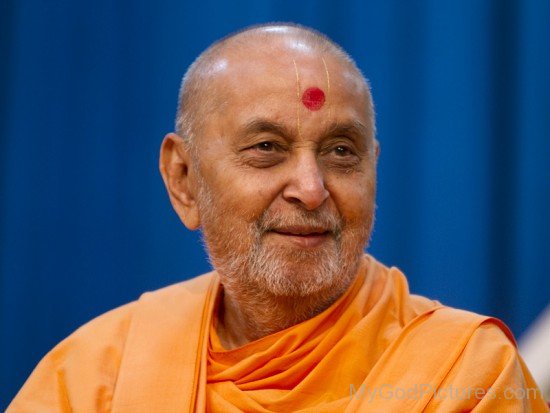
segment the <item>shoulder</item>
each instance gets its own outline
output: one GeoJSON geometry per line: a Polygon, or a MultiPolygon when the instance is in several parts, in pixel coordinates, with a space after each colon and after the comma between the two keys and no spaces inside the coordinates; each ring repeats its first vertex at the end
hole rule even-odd
{"type": "Polygon", "coordinates": [[[53,406],[59,408],[65,405],[88,412],[94,404],[108,406],[112,398],[123,357],[125,353],[129,335],[136,318],[150,311],[155,318],[159,313],[157,309],[162,308],[165,314],[176,309],[186,308],[185,303],[191,301],[193,297],[203,295],[214,275],[210,273],[151,292],[145,293],[137,300],[102,314],[79,328],[53,348],[39,363],[10,406],[10,411],[29,411],[38,406],[46,411],[53,406]]]}
{"type": "Polygon", "coordinates": [[[516,343],[512,333],[503,322],[495,318],[468,311],[446,306],[435,300],[422,296],[410,293],[407,279],[403,272],[397,267],[388,267],[378,261],[370,255],[365,255],[365,261],[367,265],[367,278],[375,279],[374,283],[383,286],[382,297],[392,303],[392,310],[403,329],[401,333],[405,336],[411,335],[420,336],[419,342],[422,347],[428,340],[432,347],[442,347],[445,352],[450,351],[453,346],[462,346],[468,348],[484,346],[484,351],[489,351],[493,348],[505,348],[510,352],[516,352],[516,343]]]}
{"type": "MultiPolygon", "coordinates": [[[[447,349],[448,355],[455,347],[457,356],[462,358],[469,350],[486,358],[488,354],[493,353],[502,356],[511,356],[517,354],[517,345],[512,332],[500,319],[460,309],[445,306],[438,303],[438,305],[419,315],[411,321],[405,330],[420,332],[423,338],[431,343],[432,348],[442,347],[447,349]]],[[[423,299],[416,295],[415,299],[423,299]]]]}
{"type": "MultiPolygon", "coordinates": [[[[475,327],[464,344],[459,346],[458,356],[439,386],[445,397],[434,397],[431,403],[434,411],[469,411],[475,408],[485,411],[547,411],[542,394],[536,384],[518,352],[516,341],[508,328],[504,323],[497,319],[469,313],[475,327]],[[452,395],[459,395],[453,399],[452,395]]],[[[449,313],[456,318],[465,316],[463,311],[454,310],[449,313]]]]}
{"type": "Polygon", "coordinates": [[[203,294],[210,283],[213,273],[209,273],[153,291],[143,293],[139,299],[109,311],[93,319],[76,330],[69,336],[55,347],[48,355],[51,359],[70,361],[71,358],[76,358],[96,356],[103,352],[109,352],[111,358],[122,351],[134,315],[149,303],[157,303],[165,306],[169,306],[174,303],[181,304],[180,300],[203,294]]]}
{"type": "Polygon", "coordinates": [[[503,322],[495,318],[468,311],[446,306],[437,301],[424,296],[410,293],[407,276],[396,266],[388,267],[369,254],[365,254],[365,259],[367,271],[367,278],[374,278],[376,283],[383,286],[384,290],[389,294],[394,303],[403,326],[414,321],[416,323],[420,320],[430,320],[430,327],[437,325],[441,326],[441,331],[452,331],[456,329],[463,329],[468,326],[472,327],[472,332],[479,328],[479,335],[498,335],[502,340],[515,346],[514,336],[503,322]]]}

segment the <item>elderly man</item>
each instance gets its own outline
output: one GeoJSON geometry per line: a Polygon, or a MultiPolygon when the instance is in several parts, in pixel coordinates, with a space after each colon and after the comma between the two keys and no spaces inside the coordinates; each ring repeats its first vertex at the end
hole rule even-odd
{"type": "Polygon", "coordinates": [[[387,268],[363,252],[371,232],[374,214],[378,144],[375,138],[374,113],[369,86],[352,60],[341,48],[314,30],[291,25],[269,25],[250,28],[215,43],[192,64],[183,80],[177,117],[177,134],[167,134],[161,147],[160,167],[172,204],[187,229],[201,228],[215,272],[160,290],[93,320],[62,342],[43,359],[7,411],[42,411],[182,412],[186,411],[243,412],[434,411],[547,411],[542,398],[516,350],[511,332],[498,320],[444,307],[435,301],[409,294],[405,278],[396,268],[387,268]]]}

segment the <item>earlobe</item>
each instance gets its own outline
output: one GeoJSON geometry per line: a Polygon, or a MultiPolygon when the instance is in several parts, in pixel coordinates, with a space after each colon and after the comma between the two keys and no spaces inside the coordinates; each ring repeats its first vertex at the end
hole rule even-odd
{"type": "Polygon", "coordinates": [[[159,168],[171,201],[172,206],[186,227],[192,231],[200,227],[200,221],[196,199],[196,186],[192,175],[191,158],[188,147],[183,139],[175,133],[170,133],[165,136],[161,146],[159,164],[159,168]]]}

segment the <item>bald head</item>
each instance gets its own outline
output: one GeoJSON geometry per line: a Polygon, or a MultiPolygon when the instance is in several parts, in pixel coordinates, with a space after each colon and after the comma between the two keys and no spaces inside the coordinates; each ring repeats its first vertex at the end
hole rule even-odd
{"type": "Polygon", "coordinates": [[[274,64],[288,56],[323,56],[330,57],[336,61],[354,78],[358,89],[362,89],[367,103],[367,115],[371,122],[370,126],[374,131],[374,110],[369,85],[351,57],[343,49],[321,33],[306,27],[286,23],[282,24],[271,24],[251,27],[230,35],[214,43],[199,56],[188,69],[183,79],[180,89],[176,119],[176,132],[189,143],[200,135],[206,119],[217,110],[222,110],[227,101],[226,97],[220,90],[220,80],[236,62],[257,68],[258,76],[263,72],[260,62],[274,64]]]}

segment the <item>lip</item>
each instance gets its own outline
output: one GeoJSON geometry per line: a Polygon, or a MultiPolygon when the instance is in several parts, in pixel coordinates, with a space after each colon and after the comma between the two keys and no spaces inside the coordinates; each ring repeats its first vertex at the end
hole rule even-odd
{"type": "Polygon", "coordinates": [[[329,239],[331,232],[321,228],[289,227],[288,228],[272,230],[271,233],[277,237],[293,243],[303,248],[313,248],[318,246],[325,242],[329,239]]]}

